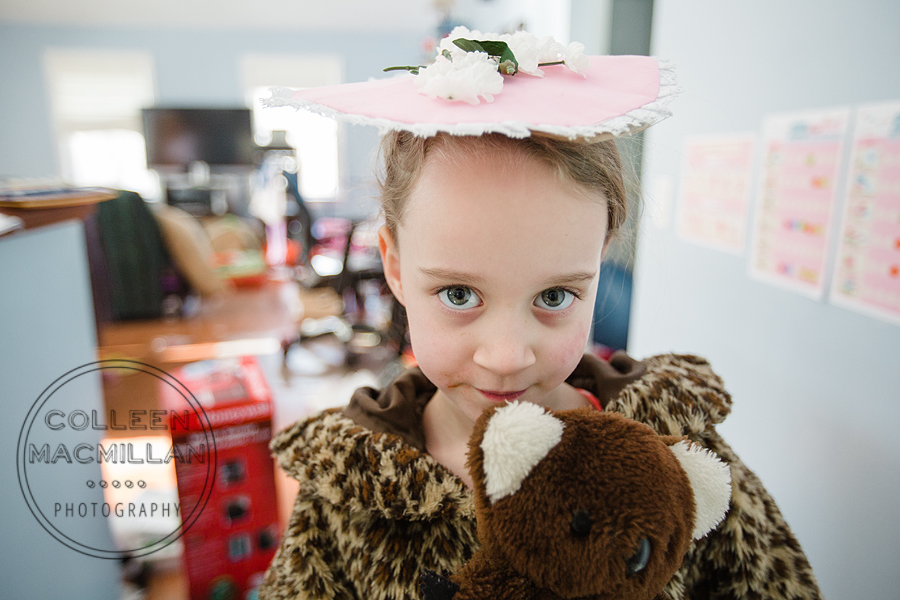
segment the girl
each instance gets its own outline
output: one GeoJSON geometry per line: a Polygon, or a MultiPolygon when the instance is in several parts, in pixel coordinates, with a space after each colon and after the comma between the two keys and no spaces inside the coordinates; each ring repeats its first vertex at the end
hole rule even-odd
{"type": "MultiPolygon", "coordinates": [[[[571,69],[606,81],[609,94],[633,89],[639,71],[653,62],[657,87],[653,101],[637,100],[636,110],[623,110],[600,121],[582,115],[563,123],[585,100],[557,90],[551,74],[514,85],[534,87],[515,97],[510,82],[495,103],[468,108],[469,121],[454,107],[451,122],[441,119],[449,101],[419,97],[411,86],[385,91],[375,83],[343,86],[355,104],[354,120],[402,121],[383,140],[382,204],[386,219],[378,240],[387,283],[408,314],[410,341],[418,364],[382,390],[359,388],[346,408],[327,411],[287,428],[271,444],[281,466],[301,483],[289,528],[260,588],[260,598],[418,599],[418,577],[426,568],[448,576],[467,561],[478,546],[469,476],[465,467],[467,444],[474,422],[485,407],[517,399],[558,410],[588,406],[617,412],[647,424],[663,435],[684,435],[714,451],[732,467],[733,497],[730,512],[717,529],[695,544],[666,590],[672,598],[819,598],[819,592],[806,558],[768,493],[714,430],[730,411],[731,399],[704,359],[666,354],[638,362],[619,352],[607,363],[585,353],[602,255],[626,216],[622,171],[612,134],[649,125],[664,111],[658,104],[667,89],[654,59],[616,63],[618,81],[592,71],[602,57],[593,57],[588,68],[574,58],[571,69]],[[536,99],[531,117],[506,102],[497,116],[489,114],[506,94],[520,102],[536,99]],[[548,96],[571,105],[548,110],[548,96]],[[420,102],[438,102],[416,117],[420,102]],[[377,108],[379,93],[392,102],[377,108]]],[[[316,99],[320,112],[352,112],[338,101],[316,99]]],[[[566,86],[586,80],[562,73],[566,86]]],[[[592,89],[588,100],[608,97],[592,89]]]]}

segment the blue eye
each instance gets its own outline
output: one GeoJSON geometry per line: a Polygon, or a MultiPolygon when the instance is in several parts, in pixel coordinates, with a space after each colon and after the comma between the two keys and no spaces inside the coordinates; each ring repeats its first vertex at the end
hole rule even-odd
{"type": "Polygon", "coordinates": [[[440,290],[438,294],[444,305],[455,310],[462,310],[478,306],[480,299],[477,294],[467,287],[459,286],[452,286],[440,290]]]}
{"type": "Polygon", "coordinates": [[[560,311],[566,309],[573,303],[576,296],[573,292],[562,288],[552,288],[542,292],[536,300],[535,303],[541,302],[538,305],[553,311],[560,311]]]}

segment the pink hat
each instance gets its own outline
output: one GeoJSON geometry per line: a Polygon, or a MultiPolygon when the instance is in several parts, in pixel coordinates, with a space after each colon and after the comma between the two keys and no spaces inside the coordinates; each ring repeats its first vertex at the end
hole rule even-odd
{"type": "MultiPolygon", "coordinates": [[[[494,132],[517,138],[528,137],[533,131],[573,139],[580,137],[602,139],[641,130],[672,115],[666,106],[679,91],[671,65],[650,56],[579,56],[578,69],[563,63],[544,67],[543,76],[535,76],[521,70],[514,76],[500,74],[502,91],[477,92],[489,102],[482,103],[478,97],[470,94],[468,102],[451,101],[443,97],[426,95],[428,88],[423,90],[422,75],[430,67],[423,67],[419,75],[404,75],[380,80],[304,89],[296,91],[274,88],[272,97],[264,102],[269,106],[294,106],[352,123],[374,125],[382,131],[404,130],[425,138],[441,132],[457,135],[477,135],[494,132]]],[[[445,52],[443,63],[449,63],[449,53],[445,52]]]]}

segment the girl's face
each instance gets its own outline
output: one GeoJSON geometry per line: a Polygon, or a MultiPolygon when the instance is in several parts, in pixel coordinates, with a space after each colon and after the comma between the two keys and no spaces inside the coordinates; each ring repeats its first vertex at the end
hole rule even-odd
{"type": "Polygon", "coordinates": [[[588,339],[606,230],[607,208],[605,200],[558,178],[548,166],[511,148],[489,157],[480,153],[430,154],[413,191],[395,243],[385,226],[379,233],[386,277],[395,295],[407,310],[412,348],[421,371],[466,415],[474,421],[488,405],[517,398],[551,407],[562,392],[561,385],[579,363],[588,339]]]}

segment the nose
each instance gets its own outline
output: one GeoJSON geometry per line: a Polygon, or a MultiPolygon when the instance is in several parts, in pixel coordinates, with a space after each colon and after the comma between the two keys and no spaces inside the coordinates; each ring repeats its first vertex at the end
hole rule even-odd
{"type": "Polygon", "coordinates": [[[527,323],[517,322],[513,319],[508,319],[494,323],[483,332],[481,340],[473,356],[473,361],[479,366],[500,376],[509,376],[520,372],[534,364],[536,359],[529,337],[527,323]]]}

